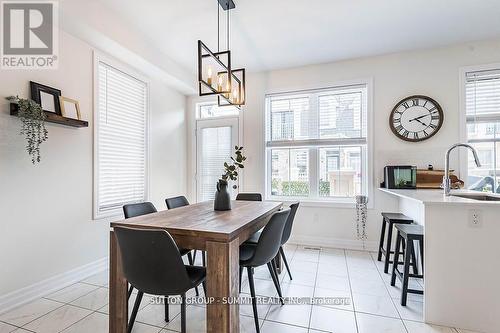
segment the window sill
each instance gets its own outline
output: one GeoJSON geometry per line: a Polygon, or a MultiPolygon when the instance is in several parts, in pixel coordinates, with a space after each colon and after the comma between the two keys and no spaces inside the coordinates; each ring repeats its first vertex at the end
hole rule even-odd
{"type": "Polygon", "coordinates": [[[300,198],[282,197],[283,198],[277,197],[272,197],[270,198],[266,198],[267,201],[282,202],[285,204],[290,204],[296,202],[300,202],[301,207],[316,207],[327,208],[352,209],[356,207],[354,199],[344,198],[346,199],[328,200],[316,200],[300,198]]]}

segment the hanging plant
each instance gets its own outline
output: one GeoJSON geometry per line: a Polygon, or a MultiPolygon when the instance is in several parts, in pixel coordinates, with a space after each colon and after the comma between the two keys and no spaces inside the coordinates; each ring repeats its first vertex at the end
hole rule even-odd
{"type": "Polygon", "coordinates": [[[356,225],[357,238],[363,242],[363,248],[365,248],[365,242],[367,239],[366,223],[367,221],[367,210],[368,196],[358,195],[355,197],[356,201],[356,214],[357,212],[356,225]]]}
{"type": "Polygon", "coordinates": [[[17,115],[21,118],[22,124],[20,134],[25,136],[26,140],[26,149],[31,158],[33,164],[41,162],[40,147],[41,144],[48,139],[48,132],[45,127],[45,122],[46,116],[41,107],[41,106],[32,100],[20,98],[17,96],[6,97],[10,102],[18,104],[19,110],[17,115]]]}

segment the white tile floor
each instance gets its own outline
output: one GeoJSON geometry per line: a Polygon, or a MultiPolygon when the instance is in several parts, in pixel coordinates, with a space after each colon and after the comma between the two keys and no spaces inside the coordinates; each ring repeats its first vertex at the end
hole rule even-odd
{"type": "MultiPolygon", "coordinates": [[[[351,300],[348,304],[320,305],[259,305],[258,309],[262,333],[318,333],[322,332],[351,333],[475,333],[459,329],[427,325],[422,322],[422,295],[410,295],[407,307],[402,307],[399,302],[400,292],[399,284],[395,287],[389,286],[390,276],[383,273],[381,263],[377,262],[374,253],[333,249],[313,250],[295,246],[287,246],[285,250],[292,270],[293,280],[289,280],[285,270],[280,277],[284,297],[341,297],[351,300]]],[[[108,272],[103,272],[0,316],[0,333],[15,332],[38,332],[91,333],[108,332],[108,272]]],[[[133,332],[138,333],[166,333],[180,330],[180,307],[176,305],[170,306],[171,322],[167,324],[163,318],[163,306],[149,303],[151,299],[144,297],[133,332]]],[[[189,305],[187,309],[188,332],[205,332],[205,310],[203,306],[189,305]]],[[[255,276],[256,294],[264,296],[273,296],[277,293],[265,266],[256,270],[255,276]]],[[[241,332],[255,332],[251,306],[241,306],[241,332]]],[[[248,282],[245,273],[242,286],[244,295],[249,293],[248,282]]],[[[421,288],[421,282],[415,280],[411,285],[416,288],[421,288]]],[[[129,308],[132,308],[135,295],[132,295],[129,308]]]]}

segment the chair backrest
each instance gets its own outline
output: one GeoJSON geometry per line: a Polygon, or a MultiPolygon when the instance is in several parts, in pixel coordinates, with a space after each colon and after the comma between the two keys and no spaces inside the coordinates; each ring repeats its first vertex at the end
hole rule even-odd
{"type": "Polygon", "coordinates": [[[290,210],[289,208],[275,213],[264,228],[259,238],[253,257],[249,260],[252,265],[258,266],[266,264],[274,258],[277,254],[281,245],[281,240],[283,232],[290,210]]]}
{"type": "Polygon", "coordinates": [[[238,193],[236,197],[236,200],[247,201],[262,201],[262,195],[259,193],[238,193]]]}
{"type": "Polygon", "coordinates": [[[176,244],[168,232],[160,230],[152,230],[118,227],[114,227],[114,232],[116,235],[121,255],[123,270],[125,277],[131,285],[143,292],[155,295],[179,295],[189,289],[191,285],[187,272],[176,244]]]}
{"type": "Polygon", "coordinates": [[[281,241],[281,245],[283,245],[289,240],[291,233],[295,216],[298,208],[299,206],[299,202],[290,205],[290,212],[286,222],[281,241]]]}
{"type": "Polygon", "coordinates": [[[165,199],[166,204],[168,209],[172,209],[180,207],[189,205],[189,203],[185,196],[176,196],[178,197],[174,197],[165,199]]]}
{"type": "Polygon", "coordinates": [[[152,203],[148,202],[143,202],[145,203],[128,204],[123,206],[123,210],[125,218],[130,218],[143,215],[154,213],[158,212],[157,211],[155,207],[152,203]]]}

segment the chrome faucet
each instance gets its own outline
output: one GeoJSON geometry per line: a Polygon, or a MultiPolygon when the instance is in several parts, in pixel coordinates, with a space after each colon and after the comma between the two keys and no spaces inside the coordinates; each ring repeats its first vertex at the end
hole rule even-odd
{"type": "Polygon", "coordinates": [[[477,152],[471,145],[461,143],[457,143],[450,147],[447,151],[445,157],[445,174],[443,178],[443,183],[444,195],[446,196],[450,196],[451,186],[451,181],[449,175],[449,171],[450,167],[449,166],[450,154],[452,150],[458,147],[464,147],[468,148],[472,151],[476,165],[477,167],[481,167],[481,164],[478,157],[477,152]]]}

